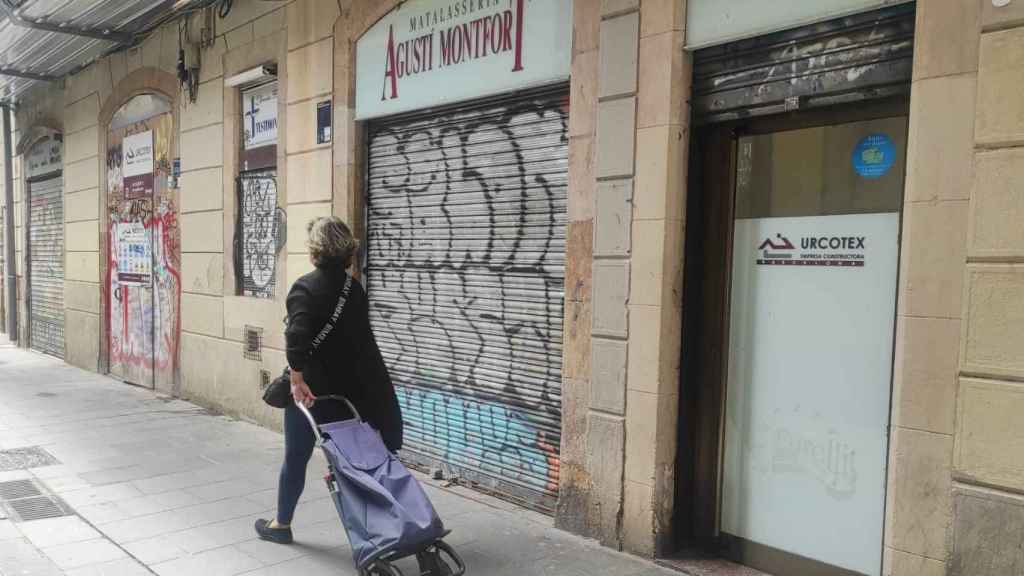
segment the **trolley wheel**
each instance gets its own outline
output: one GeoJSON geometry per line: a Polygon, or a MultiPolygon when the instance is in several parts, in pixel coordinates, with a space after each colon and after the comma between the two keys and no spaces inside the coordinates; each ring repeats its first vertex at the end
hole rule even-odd
{"type": "Polygon", "coordinates": [[[402,572],[396,567],[386,562],[376,561],[367,568],[360,571],[360,576],[403,576],[402,572]]]}
{"type": "Polygon", "coordinates": [[[465,566],[452,548],[442,541],[438,541],[417,555],[421,576],[462,576],[465,572],[465,566]]]}

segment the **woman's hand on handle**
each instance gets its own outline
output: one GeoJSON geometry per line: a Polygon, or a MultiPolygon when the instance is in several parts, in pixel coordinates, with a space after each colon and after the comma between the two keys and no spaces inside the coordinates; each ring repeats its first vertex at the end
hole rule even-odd
{"type": "Polygon", "coordinates": [[[291,391],[295,402],[304,404],[307,408],[313,405],[315,398],[305,381],[301,371],[292,370],[290,375],[291,387],[291,391]]]}

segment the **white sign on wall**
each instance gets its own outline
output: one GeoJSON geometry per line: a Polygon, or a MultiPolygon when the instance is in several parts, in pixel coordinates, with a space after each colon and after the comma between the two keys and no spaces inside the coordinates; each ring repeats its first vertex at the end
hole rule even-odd
{"type": "Polygon", "coordinates": [[[243,148],[247,150],[277,144],[278,135],[278,86],[277,81],[242,91],[243,111],[243,148]]]}
{"type": "Polygon", "coordinates": [[[435,106],[568,79],[570,72],[572,36],[572,0],[413,0],[404,3],[373,26],[357,43],[356,118],[364,119],[435,106]]]}
{"type": "Polygon", "coordinates": [[[145,131],[127,136],[122,141],[122,173],[125,199],[132,199],[152,197],[154,186],[154,154],[153,131],[145,131]]]}
{"type": "Polygon", "coordinates": [[[872,576],[880,574],[896,289],[899,221],[897,213],[737,220],[735,224],[723,486],[722,529],[727,533],[788,552],[872,576]]]}
{"type": "Polygon", "coordinates": [[[36,142],[31,148],[26,156],[27,171],[26,176],[30,178],[51,173],[62,169],[62,141],[58,136],[49,135],[36,142]]]}
{"type": "Polygon", "coordinates": [[[688,0],[686,7],[687,20],[686,29],[686,47],[694,49],[752,37],[865,11],[908,2],[910,0],[785,0],[777,2],[767,2],[763,0],[688,0]]]}

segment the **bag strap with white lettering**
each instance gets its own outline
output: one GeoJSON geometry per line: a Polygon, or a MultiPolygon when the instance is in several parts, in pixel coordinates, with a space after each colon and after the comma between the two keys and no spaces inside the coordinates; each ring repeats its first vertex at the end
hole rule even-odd
{"type": "Polygon", "coordinates": [[[347,301],[353,281],[352,276],[346,274],[346,280],[336,306],[331,316],[322,329],[312,341],[312,348],[309,353],[310,357],[328,336],[334,328],[340,317],[347,301]]]}

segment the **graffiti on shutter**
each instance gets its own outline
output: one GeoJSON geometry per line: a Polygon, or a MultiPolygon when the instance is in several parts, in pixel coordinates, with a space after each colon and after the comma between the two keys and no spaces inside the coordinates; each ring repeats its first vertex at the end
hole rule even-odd
{"type": "Polygon", "coordinates": [[[552,510],[558,496],[561,422],[561,372],[567,182],[567,95],[559,88],[380,122],[371,127],[368,184],[368,283],[373,327],[397,388],[406,421],[406,458],[432,466],[442,465],[462,479],[544,511],[552,510]]]}
{"type": "Polygon", "coordinates": [[[30,333],[29,343],[33,349],[62,358],[64,354],[64,223],[61,181],[59,177],[30,183],[29,257],[30,261],[29,287],[30,333]]]}
{"type": "Polygon", "coordinates": [[[238,197],[239,215],[237,219],[235,264],[239,293],[243,295],[270,299],[274,298],[277,272],[277,256],[284,244],[285,232],[284,212],[278,206],[276,170],[243,173],[238,179],[238,197]]]}

